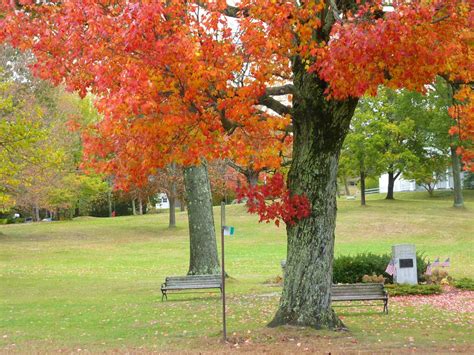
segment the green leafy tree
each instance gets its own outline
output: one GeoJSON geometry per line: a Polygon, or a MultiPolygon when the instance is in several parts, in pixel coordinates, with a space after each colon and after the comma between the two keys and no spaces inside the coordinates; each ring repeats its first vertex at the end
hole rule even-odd
{"type": "Polygon", "coordinates": [[[27,165],[40,163],[40,154],[36,149],[35,145],[46,137],[45,130],[41,123],[42,113],[41,108],[30,102],[28,97],[19,95],[14,84],[6,81],[0,81],[0,210],[7,210],[16,202],[11,192],[15,190],[20,183],[20,179],[19,174],[27,165]]]}
{"type": "Polygon", "coordinates": [[[346,144],[350,147],[354,169],[365,174],[376,174],[384,171],[388,173],[388,190],[386,198],[391,199],[395,198],[393,192],[395,180],[405,171],[416,163],[417,159],[412,150],[416,140],[415,130],[416,126],[415,121],[408,115],[400,109],[400,92],[394,91],[384,88],[380,88],[377,97],[368,97],[361,99],[357,109],[357,118],[352,127],[353,132],[346,144]]]}
{"type": "Polygon", "coordinates": [[[343,166],[346,172],[350,172],[352,176],[359,176],[360,181],[361,201],[362,206],[366,206],[365,191],[365,182],[367,177],[376,177],[383,169],[383,156],[382,151],[385,144],[385,140],[380,129],[380,122],[375,119],[371,108],[368,102],[361,100],[354,115],[349,133],[345,139],[342,154],[343,166]]]}
{"type": "Polygon", "coordinates": [[[51,212],[60,212],[64,215],[85,214],[90,210],[92,201],[100,199],[104,192],[104,184],[99,176],[86,176],[79,167],[82,157],[82,146],[79,131],[70,131],[68,122],[74,117],[85,126],[98,120],[98,116],[89,97],[83,100],[76,95],[68,93],[61,87],[55,87],[44,81],[33,77],[27,67],[34,59],[29,53],[22,53],[7,46],[0,46],[0,210],[7,210],[16,206],[33,215],[36,220],[40,219],[40,208],[51,212]]]}
{"type": "Polygon", "coordinates": [[[439,78],[436,82],[431,85],[427,86],[427,91],[425,95],[405,90],[398,91],[394,107],[399,117],[405,117],[415,123],[414,133],[409,142],[410,148],[416,157],[416,164],[408,165],[404,171],[405,176],[414,180],[431,194],[433,194],[435,185],[446,178],[446,172],[451,164],[453,177],[455,182],[454,207],[462,207],[463,201],[460,180],[460,161],[456,151],[459,144],[458,138],[452,136],[448,133],[453,121],[448,112],[448,108],[452,105],[451,86],[443,79],[439,78]]]}

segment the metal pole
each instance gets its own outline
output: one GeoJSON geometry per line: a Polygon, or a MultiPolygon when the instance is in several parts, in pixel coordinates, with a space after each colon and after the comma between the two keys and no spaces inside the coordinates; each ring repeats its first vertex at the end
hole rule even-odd
{"type": "Polygon", "coordinates": [[[225,211],[225,203],[221,201],[221,263],[222,271],[221,269],[222,285],[222,310],[223,332],[223,340],[225,343],[227,339],[226,332],[226,314],[225,291],[225,266],[224,239],[225,211]]]}

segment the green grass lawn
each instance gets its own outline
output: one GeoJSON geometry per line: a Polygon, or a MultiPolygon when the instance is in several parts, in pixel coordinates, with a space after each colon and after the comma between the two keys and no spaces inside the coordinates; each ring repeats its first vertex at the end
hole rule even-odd
{"type": "MultiPolygon", "coordinates": [[[[351,331],[347,333],[321,332],[304,329],[285,329],[269,330],[264,327],[276,310],[281,289],[265,282],[281,274],[280,260],[285,258],[286,248],[285,229],[269,224],[257,224],[258,217],[246,214],[243,205],[227,206],[227,224],[236,226],[236,236],[227,239],[226,250],[227,270],[231,277],[228,283],[228,327],[233,345],[220,345],[220,295],[212,292],[170,295],[168,302],[161,302],[160,285],[168,275],[183,275],[187,272],[189,247],[186,214],[180,212],[177,217],[178,228],[168,231],[166,214],[107,219],[79,218],[74,221],[0,226],[0,351],[42,351],[77,350],[142,351],[183,349],[226,350],[230,347],[254,346],[254,351],[267,350],[274,346],[280,351],[318,348],[354,350],[419,348],[467,351],[474,347],[472,336],[473,314],[465,312],[450,312],[427,305],[420,307],[393,302],[389,316],[381,314],[381,307],[338,307],[337,311],[351,331]]],[[[474,192],[466,191],[466,210],[454,210],[448,192],[429,199],[425,193],[396,194],[397,201],[386,201],[377,195],[370,195],[367,208],[360,207],[358,201],[340,200],[336,234],[336,254],[351,254],[360,252],[389,253],[393,244],[413,243],[431,259],[451,257],[450,273],[455,277],[474,277],[474,192]]],[[[219,209],[215,209],[215,220],[219,221],[219,209]]]]}

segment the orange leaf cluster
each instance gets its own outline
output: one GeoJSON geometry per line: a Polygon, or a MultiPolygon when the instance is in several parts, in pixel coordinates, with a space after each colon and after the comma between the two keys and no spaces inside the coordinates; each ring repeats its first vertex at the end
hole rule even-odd
{"type": "Polygon", "coordinates": [[[436,75],[446,75],[450,80],[468,82],[473,81],[474,65],[474,53],[473,49],[474,33],[474,15],[470,2],[461,0],[437,0],[433,1],[415,1],[394,3],[394,12],[385,13],[383,17],[373,15],[381,5],[361,7],[358,13],[344,23],[333,26],[330,42],[326,46],[313,50],[311,54],[318,56],[318,60],[311,68],[329,83],[328,94],[337,99],[344,99],[350,96],[359,97],[365,94],[376,95],[378,86],[383,85],[394,89],[403,87],[411,90],[424,92],[426,84],[434,81],[436,75]]]}
{"type": "Polygon", "coordinates": [[[97,108],[104,118],[84,134],[84,147],[87,167],[114,175],[116,183],[126,186],[129,182],[136,185],[143,181],[158,168],[173,162],[183,165],[197,164],[200,160],[231,157],[243,164],[251,164],[258,168],[263,167],[278,168],[280,163],[279,153],[289,142],[282,131],[289,119],[277,119],[256,109],[255,105],[265,89],[261,81],[253,79],[262,68],[252,67],[249,61],[254,56],[252,46],[245,47],[236,44],[236,34],[226,18],[219,11],[226,3],[222,1],[203,1],[207,10],[190,2],[176,1],[117,1],[67,0],[38,5],[24,0],[22,11],[12,11],[11,3],[4,1],[0,11],[9,14],[2,21],[3,30],[0,39],[23,49],[31,49],[38,59],[33,68],[36,75],[57,83],[64,81],[69,89],[85,95],[89,92],[97,96],[97,108]]]}
{"type": "Polygon", "coordinates": [[[450,133],[458,136],[461,143],[458,149],[458,154],[461,155],[465,164],[466,168],[474,172],[474,91],[470,86],[464,85],[455,95],[456,104],[449,108],[449,113],[456,121],[456,125],[451,128],[450,133]]]}
{"type": "MultiPolygon", "coordinates": [[[[184,165],[195,164],[201,159],[232,158],[240,164],[260,168],[279,168],[282,152],[289,150],[292,139],[285,131],[291,117],[277,117],[261,111],[257,106],[267,86],[291,82],[294,68],[301,64],[310,71],[307,78],[326,85],[329,98],[339,100],[375,93],[379,84],[394,88],[404,87],[420,91],[439,74],[453,82],[472,83],[474,70],[473,49],[474,14],[470,0],[418,0],[394,2],[394,12],[382,13],[381,1],[369,2],[356,1],[346,8],[341,8],[337,20],[331,14],[338,11],[326,1],[243,0],[237,2],[239,19],[234,21],[222,15],[227,8],[226,0],[183,1],[179,0],[52,0],[47,2],[0,0],[0,39],[20,48],[32,50],[38,60],[34,67],[35,73],[56,83],[65,82],[68,88],[84,95],[89,92],[97,96],[97,106],[104,118],[90,129],[84,138],[87,165],[113,175],[122,183],[143,181],[158,168],[173,162],[184,165]]],[[[469,105],[462,105],[458,118],[459,136],[472,140],[472,111],[469,105]]]]}

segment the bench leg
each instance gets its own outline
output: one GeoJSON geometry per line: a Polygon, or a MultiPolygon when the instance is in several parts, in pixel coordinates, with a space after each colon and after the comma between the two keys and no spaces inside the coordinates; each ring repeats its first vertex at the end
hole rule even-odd
{"type": "Polygon", "coordinates": [[[385,300],[384,303],[384,313],[388,314],[388,300],[385,300]]]}
{"type": "Polygon", "coordinates": [[[162,291],[162,301],[163,301],[165,297],[167,301],[167,296],[166,291],[162,291]]]}

